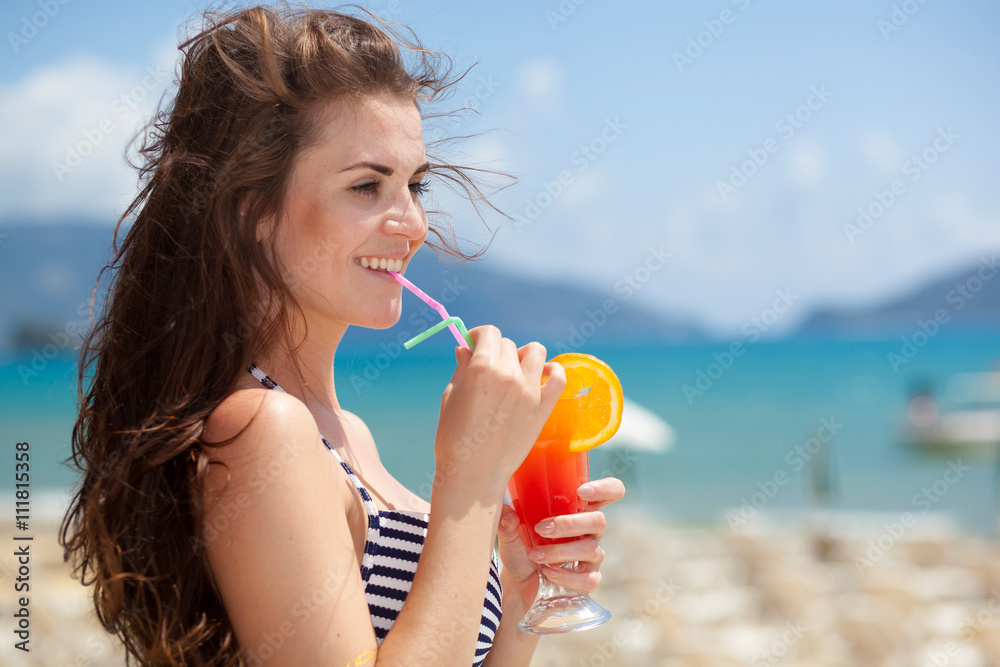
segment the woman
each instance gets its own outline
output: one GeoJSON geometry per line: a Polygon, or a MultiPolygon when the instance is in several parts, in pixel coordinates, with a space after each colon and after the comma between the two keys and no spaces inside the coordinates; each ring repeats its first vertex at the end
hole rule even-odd
{"type": "Polygon", "coordinates": [[[518,535],[516,514],[501,501],[506,482],[531,447],[566,380],[538,343],[518,348],[491,326],[474,329],[475,353],[458,348],[456,370],[443,395],[435,446],[436,475],[430,506],[387,473],[365,423],[338,405],[332,359],[348,325],[386,328],[400,318],[401,288],[385,271],[404,270],[429,233],[420,197],[432,172],[475,188],[462,168],[430,164],[423,145],[420,106],[451,84],[437,72],[435,54],[404,43],[415,66],[408,72],[397,42],[368,22],[333,12],[253,9],[214,18],[203,32],[186,43],[178,93],[145,147],[144,188],[125,214],[136,218],[117,254],[108,303],[82,352],[82,409],[73,434],[74,457],[85,476],[64,523],[62,540],[94,594],[98,615],[142,664],[410,665],[527,665],[538,640],[515,629],[537,590],[536,564],[580,561],[576,572],[544,566],[553,582],[592,592],[600,582],[604,517],[599,508],[623,496],[618,480],[591,481],[579,490],[595,510],[542,523],[549,536],[577,538],[528,553],[518,535]],[[492,554],[497,535],[503,570],[499,575],[492,554]]]}

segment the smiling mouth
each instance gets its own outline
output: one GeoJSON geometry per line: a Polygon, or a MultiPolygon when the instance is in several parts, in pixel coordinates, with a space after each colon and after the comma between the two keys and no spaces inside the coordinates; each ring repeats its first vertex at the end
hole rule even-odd
{"type": "Polygon", "coordinates": [[[402,271],[403,259],[393,259],[381,257],[360,257],[358,263],[364,268],[379,271],[390,272],[398,272],[402,271]]]}

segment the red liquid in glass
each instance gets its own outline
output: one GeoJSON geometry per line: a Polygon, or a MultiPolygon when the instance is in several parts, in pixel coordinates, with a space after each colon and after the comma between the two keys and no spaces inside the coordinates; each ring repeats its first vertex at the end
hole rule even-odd
{"type": "Polygon", "coordinates": [[[534,529],[537,524],[546,518],[579,512],[584,509],[584,502],[577,496],[577,488],[589,479],[587,452],[569,452],[569,443],[575,421],[577,403],[576,399],[560,399],[557,403],[530,452],[509,482],[508,491],[513,508],[519,516],[521,536],[528,549],[538,546],[570,541],[577,538],[550,539],[539,535],[534,529]]]}

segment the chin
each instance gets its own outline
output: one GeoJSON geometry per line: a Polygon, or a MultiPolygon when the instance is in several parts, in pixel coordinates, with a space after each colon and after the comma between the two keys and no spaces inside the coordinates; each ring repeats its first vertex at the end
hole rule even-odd
{"type": "Polygon", "coordinates": [[[356,323],[356,326],[372,329],[387,329],[392,327],[397,324],[401,316],[401,308],[398,306],[391,308],[387,311],[382,313],[373,313],[362,321],[356,323]]]}

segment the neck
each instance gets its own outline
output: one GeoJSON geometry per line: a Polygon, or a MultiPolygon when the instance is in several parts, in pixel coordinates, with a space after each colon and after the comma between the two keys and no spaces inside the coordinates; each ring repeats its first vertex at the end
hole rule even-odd
{"type": "Polygon", "coordinates": [[[335,389],[334,374],[334,361],[336,350],[347,328],[345,324],[338,322],[313,322],[307,328],[298,324],[292,326],[290,340],[282,339],[263,354],[259,355],[256,363],[286,392],[297,397],[310,406],[318,404],[335,413],[339,412],[340,408],[335,389]]]}

